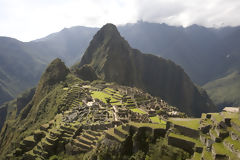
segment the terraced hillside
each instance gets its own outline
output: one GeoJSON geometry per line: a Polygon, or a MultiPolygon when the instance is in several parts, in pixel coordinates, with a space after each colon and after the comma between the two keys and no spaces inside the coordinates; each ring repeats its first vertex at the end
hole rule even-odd
{"type": "MultiPolygon", "coordinates": [[[[68,100],[68,109],[57,114],[52,120],[47,123],[43,124],[24,137],[19,143],[15,143],[14,150],[8,153],[7,159],[42,159],[55,158],[59,159],[70,158],[75,159],[79,158],[86,159],[101,155],[104,157],[108,155],[114,159],[121,159],[140,156],[152,158],[157,154],[161,157],[167,157],[166,152],[171,150],[183,159],[188,158],[195,160],[205,159],[204,160],[223,158],[226,159],[240,159],[239,152],[240,141],[239,128],[239,114],[226,112],[202,114],[202,118],[179,118],[186,116],[175,108],[170,106],[160,99],[151,96],[137,89],[121,86],[109,83],[103,83],[101,81],[92,83],[86,82],[77,83],[67,87],[63,87],[64,95],[63,101],[68,100]],[[154,146],[161,145],[160,147],[167,148],[165,152],[154,152],[154,146]],[[108,148],[110,144],[114,148],[108,148]]],[[[175,158],[168,155],[169,160],[175,158]]]]}
{"type": "MultiPolygon", "coordinates": [[[[72,156],[76,158],[93,156],[98,154],[97,152],[108,139],[107,137],[109,130],[113,130],[113,133],[124,134],[129,134],[120,127],[125,127],[135,125],[151,126],[160,129],[163,135],[167,117],[185,117],[186,115],[178,111],[178,109],[169,105],[161,99],[152,96],[138,89],[124,86],[120,86],[113,83],[108,83],[98,80],[91,83],[87,81],[83,81],[71,74],[62,61],[56,58],[49,66],[44,73],[34,94],[31,100],[26,99],[26,105],[21,107],[21,111],[17,106],[13,105],[7,115],[6,120],[0,135],[0,158],[5,157],[8,159],[47,159],[56,156],[60,158],[68,157],[67,159],[72,156]]],[[[108,143],[114,143],[112,139],[108,143]]],[[[122,146],[117,144],[115,146],[122,146]]]]}
{"type": "Polygon", "coordinates": [[[161,99],[144,92],[140,89],[123,86],[98,80],[91,82],[82,80],[73,75],[60,59],[55,59],[48,67],[42,77],[31,100],[27,98],[24,102],[26,105],[19,110],[15,102],[8,103],[7,105],[11,106],[11,111],[7,111],[7,116],[0,135],[0,159],[15,160],[21,160],[70,159],[74,160],[81,159],[114,159],[118,160],[137,159],[164,159],[168,160],[179,159],[219,159],[219,157],[225,159],[239,159],[239,133],[240,129],[239,114],[226,112],[203,114],[201,118],[190,118],[176,108],[171,106],[161,99]]]}

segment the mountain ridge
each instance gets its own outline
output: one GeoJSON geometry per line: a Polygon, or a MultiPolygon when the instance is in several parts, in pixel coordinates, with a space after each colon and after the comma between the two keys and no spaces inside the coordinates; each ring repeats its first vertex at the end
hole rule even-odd
{"type": "Polygon", "coordinates": [[[198,90],[191,81],[189,77],[184,73],[183,69],[172,62],[156,56],[148,54],[143,54],[138,50],[132,49],[124,38],[122,38],[114,25],[110,24],[106,24],[97,32],[83,56],[79,64],[74,66],[73,70],[85,64],[91,65],[99,77],[108,82],[116,82],[121,85],[134,86],[142,89],[150,93],[154,96],[159,96],[169,103],[180,108],[180,110],[192,115],[198,115],[201,111],[201,109],[206,112],[210,110],[214,111],[214,106],[205,91],[203,94],[207,96],[202,96],[198,90]],[[209,102],[209,109],[205,105],[209,102]],[[187,95],[192,97],[187,99],[187,95]],[[201,102],[200,96],[203,98],[201,102]],[[110,32],[105,33],[106,31],[110,32]]]}

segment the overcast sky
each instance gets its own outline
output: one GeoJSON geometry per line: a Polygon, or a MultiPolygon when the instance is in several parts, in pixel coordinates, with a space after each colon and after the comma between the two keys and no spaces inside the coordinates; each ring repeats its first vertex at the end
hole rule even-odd
{"type": "Polygon", "coordinates": [[[0,0],[0,36],[6,36],[16,38],[23,41],[28,41],[43,37],[51,33],[56,32],[66,27],[76,26],[78,25],[95,27],[99,27],[109,22],[118,25],[120,24],[133,23],[139,20],[161,23],[164,22],[171,25],[179,25],[188,26],[192,24],[198,24],[210,27],[214,26],[216,27],[229,25],[233,26],[240,25],[240,20],[239,16],[240,10],[240,0],[0,0]]]}

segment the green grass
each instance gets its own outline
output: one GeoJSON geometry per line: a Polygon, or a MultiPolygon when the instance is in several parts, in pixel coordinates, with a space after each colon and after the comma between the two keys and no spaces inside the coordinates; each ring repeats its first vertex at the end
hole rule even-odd
{"type": "Polygon", "coordinates": [[[117,139],[118,139],[118,141],[122,142],[126,139],[124,139],[120,137],[114,133],[114,128],[110,128],[112,129],[109,129],[106,131],[105,132],[111,135],[117,139]]]}
{"type": "Polygon", "coordinates": [[[181,118],[183,119],[176,118],[172,118],[170,119],[169,120],[169,121],[177,125],[179,125],[189,128],[196,130],[198,130],[200,123],[200,119],[198,118],[191,118],[193,119],[189,118],[185,118],[187,119],[181,118]]]}
{"type": "Polygon", "coordinates": [[[153,117],[150,117],[151,121],[154,123],[166,124],[166,122],[162,120],[157,116],[153,117]]]}
{"type": "Polygon", "coordinates": [[[239,106],[240,104],[240,89],[239,91],[240,85],[240,76],[239,72],[233,72],[226,76],[213,81],[211,81],[204,85],[203,88],[206,89],[207,92],[210,97],[215,103],[216,105],[225,104],[231,104],[234,106],[239,106]]]}
{"type": "Polygon", "coordinates": [[[133,108],[135,109],[130,109],[131,111],[142,114],[146,114],[148,113],[138,108],[133,108]]]}
{"type": "Polygon", "coordinates": [[[29,141],[35,142],[34,137],[35,136],[29,136],[25,138],[24,139],[24,140],[29,141]]]}
{"type": "Polygon", "coordinates": [[[201,160],[201,158],[202,154],[197,152],[194,152],[194,154],[192,160],[201,160]]]}
{"type": "Polygon", "coordinates": [[[234,148],[240,150],[240,142],[235,140],[232,140],[230,136],[228,137],[223,141],[229,142],[229,143],[234,145],[234,148]]]}
{"type": "Polygon", "coordinates": [[[212,153],[205,150],[203,152],[203,157],[207,160],[213,160],[212,153]]]}
{"type": "Polygon", "coordinates": [[[227,154],[225,155],[229,154],[229,152],[225,147],[223,144],[224,143],[214,143],[213,146],[214,149],[217,154],[227,154]]]}
{"type": "Polygon", "coordinates": [[[235,123],[236,125],[240,126],[240,122],[239,118],[233,118],[231,121],[235,123]]]}
{"type": "Polygon", "coordinates": [[[165,124],[161,124],[147,123],[139,123],[131,122],[128,124],[134,126],[138,128],[143,127],[149,127],[155,129],[160,128],[165,129],[166,127],[166,125],[165,124]]]}
{"type": "Polygon", "coordinates": [[[113,97],[108,94],[100,91],[93,91],[92,93],[92,97],[95,98],[96,98],[104,102],[105,103],[107,103],[106,99],[109,98],[111,99],[110,102],[113,101],[111,102],[119,101],[113,98],[111,98],[113,97]]]}

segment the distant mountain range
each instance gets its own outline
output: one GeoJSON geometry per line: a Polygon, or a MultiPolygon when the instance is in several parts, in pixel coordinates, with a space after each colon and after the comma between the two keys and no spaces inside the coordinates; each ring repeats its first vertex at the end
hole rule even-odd
{"type": "MultiPolygon", "coordinates": [[[[129,122],[128,115],[122,113],[123,110],[128,111],[127,114],[132,114],[130,109],[140,110],[132,115],[133,122],[144,122],[144,124],[162,126],[162,124],[147,123],[149,118],[149,113],[154,112],[152,116],[160,120],[157,115],[168,117],[186,117],[186,113],[191,116],[200,116],[200,112],[215,112],[216,108],[205,92],[195,86],[182,68],[173,62],[154,55],[141,53],[139,50],[131,48],[127,41],[121,36],[116,27],[112,24],[106,24],[95,34],[84,54],[81,60],[69,69],[61,59],[57,58],[48,65],[41,77],[36,88],[27,91],[16,99],[3,104],[0,108],[0,159],[6,158],[7,159],[36,159],[35,150],[39,150],[41,159],[46,159],[52,155],[60,153],[66,154],[67,144],[70,143],[70,132],[71,128],[67,128],[67,132],[55,133],[72,123],[65,123],[63,115],[70,117],[68,113],[78,114],[75,118],[71,118],[78,126],[72,133],[75,139],[78,134],[84,130],[84,126],[92,128],[96,131],[108,129],[100,126],[108,124],[113,127],[118,123],[129,122]],[[43,140],[43,136],[57,135],[67,138],[66,142],[62,139],[50,139],[48,143],[47,137],[43,140]],[[31,136],[34,144],[27,142],[26,146],[20,141],[25,141],[26,135],[31,136]],[[42,125],[50,122],[55,124],[49,124],[44,133],[40,133],[44,125],[42,125]],[[97,117],[105,117],[103,121],[97,120],[97,117]],[[57,129],[50,129],[48,134],[49,126],[55,126],[57,129]],[[124,85],[123,88],[129,88],[122,90],[119,84],[124,85]],[[97,94],[97,97],[93,99],[93,93],[97,94]],[[150,107],[147,111],[140,109],[150,107]],[[115,88],[114,90],[106,86],[111,86],[115,88]],[[159,96],[154,98],[149,94],[159,96]],[[74,109],[81,108],[81,112],[74,109]],[[178,109],[170,105],[176,105],[178,109]],[[111,117],[105,116],[111,113],[111,117]],[[117,108],[118,112],[112,111],[117,108]],[[93,104],[88,107],[89,102],[93,104]],[[157,111],[151,108],[158,108],[157,111]],[[37,149],[39,144],[41,149],[37,149]],[[34,150],[31,155],[30,150],[34,150]],[[83,77],[81,80],[77,77],[83,77]],[[143,111],[140,115],[139,111],[143,111]],[[39,142],[42,138],[43,142],[39,142]],[[109,90],[114,92],[107,92],[109,90]],[[50,144],[51,148],[47,145],[50,144]],[[142,92],[146,91],[150,93],[142,92]]],[[[155,135],[159,134],[156,128],[155,135]]],[[[164,120],[164,130],[166,123],[164,120]]],[[[147,131],[146,134],[151,133],[147,131]]]]}
{"type": "MultiPolygon", "coordinates": [[[[220,92],[222,98],[217,98],[215,90],[220,86],[226,90],[235,86],[238,81],[233,84],[229,82],[225,88],[226,83],[220,84],[218,80],[225,79],[240,70],[240,49],[239,45],[240,37],[240,27],[227,27],[218,29],[202,27],[203,26],[193,25],[186,28],[171,26],[164,24],[141,22],[119,26],[118,29],[121,34],[129,43],[134,48],[136,48],[145,53],[151,53],[173,61],[177,64],[181,66],[184,70],[196,84],[204,87],[217,105],[240,105],[237,101],[240,97],[237,95],[233,95],[228,98],[224,93],[220,92]],[[219,85],[214,85],[216,81],[219,85]],[[210,82],[212,87],[208,87],[210,82]],[[233,102],[232,97],[235,97],[233,102]]],[[[57,57],[63,59],[68,66],[70,66],[80,60],[94,34],[97,32],[98,28],[83,27],[79,26],[66,29],[48,36],[44,38],[29,42],[24,43],[11,38],[3,37],[0,38],[0,95],[1,99],[0,104],[14,97],[28,88],[35,86],[43,70],[50,61],[57,57]]]]}

